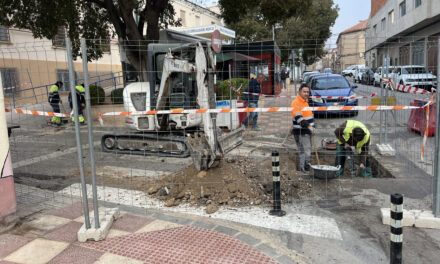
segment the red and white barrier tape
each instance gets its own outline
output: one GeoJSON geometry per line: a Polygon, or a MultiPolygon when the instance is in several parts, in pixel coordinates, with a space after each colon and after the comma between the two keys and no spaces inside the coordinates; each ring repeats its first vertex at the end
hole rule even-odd
{"type": "MultiPolygon", "coordinates": [[[[351,96],[347,97],[341,96],[309,96],[310,98],[315,99],[347,99],[351,100],[358,99],[362,99],[374,97],[378,94],[374,93],[369,96],[351,96]]],[[[274,95],[270,95],[254,93],[246,92],[242,92],[242,94],[258,95],[259,96],[265,97],[284,98],[295,98],[298,96],[290,96],[274,95]]]]}
{"type": "Polygon", "coordinates": [[[432,93],[428,91],[420,88],[409,86],[407,86],[399,84],[399,85],[396,86],[396,90],[401,91],[406,93],[421,94],[426,94],[430,95],[432,93]]]}
{"type": "Polygon", "coordinates": [[[431,92],[424,89],[411,86],[407,86],[399,84],[397,85],[396,86],[391,78],[389,79],[381,79],[381,80],[394,85],[395,86],[397,91],[406,92],[404,93],[421,94],[425,94],[429,95],[433,94],[431,92]]]}
{"type": "Polygon", "coordinates": [[[60,117],[70,117],[70,115],[61,113],[48,112],[32,110],[15,109],[11,109],[5,108],[5,112],[14,112],[18,114],[24,114],[41,116],[60,117]]]}
{"type": "Polygon", "coordinates": [[[421,161],[424,162],[425,147],[429,131],[429,123],[430,107],[428,107],[434,103],[431,101],[428,102],[428,103],[423,106],[424,109],[426,106],[426,122],[425,131],[422,143],[421,157],[421,161]]]}
{"type": "Polygon", "coordinates": [[[393,110],[416,109],[423,108],[418,106],[371,106],[339,106],[317,107],[306,107],[302,108],[294,107],[281,107],[259,108],[238,108],[232,109],[228,108],[222,109],[191,109],[183,110],[185,109],[171,110],[158,110],[144,111],[122,112],[115,112],[101,113],[98,115],[98,119],[102,125],[102,116],[113,116],[136,115],[147,115],[170,114],[191,114],[214,113],[238,113],[259,112],[263,113],[268,112],[280,112],[305,111],[370,111],[393,110]]]}

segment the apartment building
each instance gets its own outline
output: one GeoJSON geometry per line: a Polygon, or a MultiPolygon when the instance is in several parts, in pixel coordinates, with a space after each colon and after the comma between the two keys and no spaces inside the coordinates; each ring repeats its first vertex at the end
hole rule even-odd
{"type": "MultiPolygon", "coordinates": [[[[2,80],[2,85],[6,96],[25,97],[33,96],[40,97],[41,100],[45,100],[46,95],[46,87],[40,87],[41,86],[54,83],[58,80],[62,80],[65,84],[62,90],[67,91],[70,89],[69,84],[69,76],[65,41],[66,33],[62,27],[53,39],[35,39],[31,31],[20,29],[0,26],[0,69],[2,80]],[[39,87],[36,89],[30,89],[33,87],[39,87]]],[[[117,42],[104,41],[96,41],[96,45],[100,45],[104,51],[102,58],[89,63],[89,76],[97,76],[121,71],[121,64],[117,42]]],[[[74,64],[76,78],[83,78],[83,67],[80,57],[74,64]]]]}
{"type": "Polygon", "coordinates": [[[221,38],[226,45],[232,43],[235,38],[235,31],[232,30],[225,27],[225,23],[220,16],[220,10],[217,3],[213,2],[211,6],[205,8],[187,0],[172,0],[172,4],[175,10],[177,18],[181,19],[182,27],[169,27],[169,29],[181,32],[182,33],[210,39],[212,34],[215,30],[219,30],[221,38]]]}
{"type": "Polygon", "coordinates": [[[341,32],[338,37],[337,42],[337,57],[335,61],[335,71],[340,72],[348,67],[352,65],[356,65],[365,64],[365,59],[364,55],[365,51],[365,31],[367,26],[368,20],[363,20],[357,24],[341,32]]]}
{"type": "Polygon", "coordinates": [[[384,57],[389,56],[391,65],[422,65],[437,75],[437,56],[438,40],[440,36],[440,0],[371,0],[372,9],[366,31],[366,64],[372,67],[382,66],[384,62],[384,57]]]}

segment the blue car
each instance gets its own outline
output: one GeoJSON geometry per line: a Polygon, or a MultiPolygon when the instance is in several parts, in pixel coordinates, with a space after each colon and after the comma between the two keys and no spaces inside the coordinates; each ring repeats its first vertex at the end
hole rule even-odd
{"type": "MultiPolygon", "coordinates": [[[[358,87],[355,84],[351,85],[342,75],[336,74],[324,74],[312,77],[309,83],[310,92],[310,96],[323,96],[342,97],[346,97],[355,96],[354,89],[358,87]]],[[[336,98],[332,99],[318,98],[309,98],[309,105],[315,107],[338,106],[358,106],[358,99],[340,99],[336,98]]],[[[352,110],[347,111],[315,111],[313,115],[342,114],[340,113],[346,114],[357,115],[359,111],[352,110]]]]}

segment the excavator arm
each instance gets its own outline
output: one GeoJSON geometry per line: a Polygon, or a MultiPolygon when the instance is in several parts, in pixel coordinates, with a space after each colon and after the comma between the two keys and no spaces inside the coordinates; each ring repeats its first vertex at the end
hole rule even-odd
{"type": "MultiPolygon", "coordinates": [[[[197,86],[197,104],[200,109],[207,109],[211,108],[210,101],[214,94],[211,94],[208,86],[208,67],[212,68],[213,62],[212,52],[210,52],[210,45],[206,46],[208,50],[205,54],[205,50],[201,43],[197,43],[195,47],[195,63],[191,63],[186,60],[179,59],[174,57],[170,50],[166,55],[164,61],[161,81],[158,95],[156,103],[156,109],[165,109],[167,100],[171,93],[171,85],[173,81],[172,74],[177,72],[186,73],[195,73],[197,86]],[[208,54],[209,58],[205,55],[208,54]]],[[[203,129],[203,133],[193,134],[188,140],[190,147],[190,151],[195,165],[198,170],[205,170],[211,167],[221,156],[219,152],[216,136],[215,134],[216,130],[211,113],[202,113],[203,129]]],[[[159,130],[160,126],[157,117],[155,118],[156,126],[159,130]]]]}

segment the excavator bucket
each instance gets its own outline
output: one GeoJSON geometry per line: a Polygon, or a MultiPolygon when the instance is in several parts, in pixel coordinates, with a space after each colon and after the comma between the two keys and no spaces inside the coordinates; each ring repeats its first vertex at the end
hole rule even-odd
{"type": "Polygon", "coordinates": [[[243,140],[242,135],[244,131],[244,127],[241,127],[228,133],[223,133],[217,137],[218,146],[220,150],[219,154],[214,157],[211,154],[210,148],[206,138],[203,133],[195,133],[189,137],[187,140],[189,147],[191,157],[192,157],[195,168],[200,171],[215,167],[219,164],[219,160],[227,153],[242,144],[243,140]]]}

